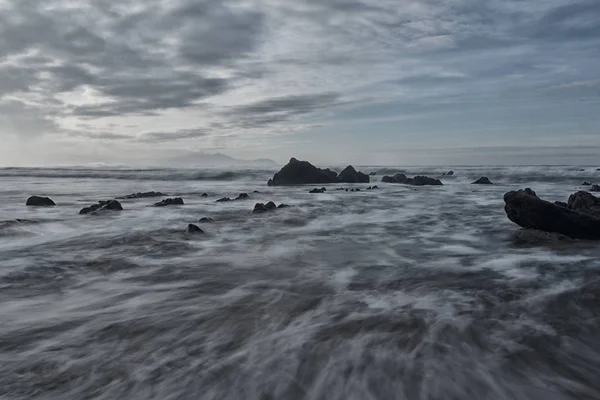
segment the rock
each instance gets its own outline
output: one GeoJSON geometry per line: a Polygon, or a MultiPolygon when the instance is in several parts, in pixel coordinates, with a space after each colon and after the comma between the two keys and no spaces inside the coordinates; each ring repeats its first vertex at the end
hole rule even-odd
{"type": "Polygon", "coordinates": [[[369,182],[368,175],[356,171],[352,166],[348,166],[340,175],[329,169],[321,169],[306,161],[300,161],[292,157],[288,163],[267,182],[268,186],[294,185],[307,184],[319,184],[334,183],[338,182],[347,183],[369,182]]]}
{"type": "Polygon", "coordinates": [[[387,175],[382,178],[382,182],[389,183],[398,183],[402,184],[407,183],[408,179],[406,175],[400,173],[393,176],[387,176],[387,175]]]}
{"type": "MultiPolygon", "coordinates": [[[[278,208],[273,201],[270,201],[266,204],[260,203],[256,203],[254,209],[253,208],[253,213],[263,213],[265,212],[274,210],[278,208]]],[[[288,206],[287,205],[282,204],[279,208],[283,208],[288,206]]]]}
{"type": "Polygon", "coordinates": [[[337,175],[334,171],[320,169],[314,166],[310,163],[306,161],[300,161],[292,157],[288,163],[267,182],[269,186],[291,185],[308,184],[314,184],[333,183],[337,182],[337,175]]]}
{"type": "Polygon", "coordinates": [[[409,180],[408,184],[417,186],[434,185],[443,185],[441,181],[440,180],[424,176],[417,176],[409,180]]]}
{"type": "Polygon", "coordinates": [[[370,172],[369,175],[371,176],[375,176],[378,174],[375,172],[370,172]]]}
{"type": "Polygon", "coordinates": [[[111,200],[107,201],[100,201],[96,204],[91,205],[80,210],[79,214],[87,214],[91,213],[97,215],[101,211],[107,210],[118,211],[122,211],[123,209],[122,205],[116,200],[111,200]]]}
{"type": "Polygon", "coordinates": [[[207,217],[204,217],[199,220],[199,223],[211,223],[215,221],[211,218],[207,217]]]}
{"type": "Polygon", "coordinates": [[[592,192],[600,192],[600,185],[596,184],[594,184],[589,190],[592,192]]]}
{"type": "Polygon", "coordinates": [[[221,198],[215,201],[218,202],[226,202],[233,201],[228,197],[225,197],[221,198]]]}
{"type": "Polygon", "coordinates": [[[369,176],[361,172],[357,172],[353,167],[349,165],[338,175],[338,182],[347,183],[369,183],[370,181],[369,176]]]}
{"type": "Polygon", "coordinates": [[[131,199],[146,198],[157,197],[166,196],[168,195],[160,192],[151,191],[149,192],[140,192],[120,197],[120,199],[131,199]]]}
{"type": "Polygon", "coordinates": [[[187,231],[188,233],[192,233],[196,234],[200,233],[204,233],[204,232],[201,228],[194,224],[188,224],[187,231]]]}
{"type": "Polygon", "coordinates": [[[204,197],[208,197],[208,194],[206,193],[204,193],[200,196],[204,197]]]}
{"type": "Polygon", "coordinates": [[[556,201],[553,203],[557,206],[561,207],[568,208],[568,204],[564,202],[556,201]]]}
{"type": "Polygon", "coordinates": [[[447,176],[452,176],[454,175],[454,171],[451,170],[449,171],[443,175],[447,176]]]}
{"type": "Polygon", "coordinates": [[[152,205],[155,207],[161,207],[175,205],[184,205],[183,199],[179,197],[175,198],[170,198],[164,199],[161,201],[152,205]]]}
{"type": "Polygon", "coordinates": [[[584,181],[581,186],[588,186],[592,185],[590,182],[584,181]]]}
{"type": "Polygon", "coordinates": [[[594,216],[600,218],[600,200],[590,193],[583,191],[578,191],[570,196],[567,202],[569,209],[573,210],[594,216]]]}
{"type": "Polygon", "coordinates": [[[345,188],[337,188],[336,191],[340,191],[347,190],[345,188]]]}
{"type": "Polygon", "coordinates": [[[482,184],[491,185],[493,184],[489,179],[488,177],[480,177],[480,178],[473,182],[471,183],[474,184],[482,184]]]}
{"type": "Polygon", "coordinates": [[[581,172],[585,171],[585,169],[579,169],[580,173],[581,172]]]}
{"type": "Polygon", "coordinates": [[[282,203],[278,206],[277,207],[278,209],[282,208],[286,208],[290,206],[289,205],[282,203]]]}
{"type": "Polygon", "coordinates": [[[234,200],[245,200],[249,199],[249,198],[248,194],[244,193],[240,193],[234,200]]]}
{"type": "Polygon", "coordinates": [[[34,196],[30,196],[26,201],[26,206],[37,206],[41,207],[54,206],[56,205],[53,200],[52,200],[48,197],[34,196]]]}
{"type": "Polygon", "coordinates": [[[376,185],[372,186],[370,186],[366,189],[369,190],[373,190],[378,189],[378,186],[376,185]]]}
{"type": "Polygon", "coordinates": [[[253,193],[262,193],[260,191],[256,190],[254,190],[253,193]]]}
{"type": "Polygon", "coordinates": [[[322,187],[322,188],[318,189],[320,188],[315,188],[309,191],[309,193],[324,193],[326,190],[326,188],[322,187]]]}
{"type": "Polygon", "coordinates": [[[587,239],[600,239],[600,218],[595,217],[591,212],[597,213],[598,199],[587,192],[577,192],[569,198],[568,209],[541,199],[531,194],[533,191],[518,190],[509,192],[504,195],[505,211],[509,220],[526,229],[533,229],[562,234],[572,238],[587,239]],[[584,214],[583,210],[589,211],[584,214]]]}

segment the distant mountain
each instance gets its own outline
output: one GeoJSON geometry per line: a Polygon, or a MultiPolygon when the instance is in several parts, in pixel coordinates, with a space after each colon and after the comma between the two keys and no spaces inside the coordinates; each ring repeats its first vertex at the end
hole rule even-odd
{"type": "Polygon", "coordinates": [[[204,167],[225,167],[229,166],[264,167],[268,167],[279,166],[276,162],[270,159],[241,160],[219,153],[210,154],[195,152],[188,152],[175,157],[169,158],[167,161],[169,165],[178,166],[184,166],[195,167],[199,166],[204,167]]]}

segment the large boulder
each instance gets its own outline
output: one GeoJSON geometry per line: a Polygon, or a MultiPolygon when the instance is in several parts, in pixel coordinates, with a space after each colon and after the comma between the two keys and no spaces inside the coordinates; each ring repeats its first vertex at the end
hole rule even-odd
{"type": "Polygon", "coordinates": [[[266,183],[271,186],[297,185],[308,184],[347,183],[369,182],[369,176],[355,170],[352,166],[348,166],[340,175],[329,169],[322,169],[317,167],[306,161],[300,161],[295,158],[291,158],[288,164],[287,164],[266,183]]]}
{"type": "Polygon", "coordinates": [[[586,192],[577,192],[569,198],[568,208],[548,202],[537,197],[533,191],[529,190],[510,191],[504,195],[505,211],[510,220],[520,226],[527,229],[535,229],[547,232],[559,233],[573,238],[586,239],[600,239],[600,219],[595,215],[598,210],[598,199],[586,192]]]}
{"type": "Polygon", "coordinates": [[[122,211],[123,208],[119,201],[115,200],[110,200],[108,201],[100,201],[96,204],[84,208],[80,210],[79,214],[90,214],[97,215],[99,212],[107,210],[118,211],[122,211]]]}
{"type": "Polygon", "coordinates": [[[42,206],[40,207],[54,206],[56,205],[53,200],[52,200],[48,197],[34,196],[30,196],[26,201],[26,206],[42,206]]]}
{"type": "Polygon", "coordinates": [[[318,168],[306,161],[300,161],[295,158],[291,158],[288,164],[287,164],[268,181],[269,186],[291,185],[308,184],[324,184],[337,182],[337,175],[335,172],[318,168]]]}
{"type": "Polygon", "coordinates": [[[587,214],[595,216],[600,218],[600,200],[590,193],[585,191],[578,191],[570,196],[567,202],[568,208],[577,211],[587,214]]]}
{"type": "Polygon", "coordinates": [[[369,176],[361,172],[356,171],[353,167],[349,165],[338,175],[338,182],[345,183],[369,183],[370,181],[369,176]]]}
{"type": "Polygon", "coordinates": [[[168,198],[154,204],[153,206],[156,207],[160,207],[176,205],[184,205],[184,202],[182,198],[178,197],[176,198],[168,198]]]}
{"type": "Polygon", "coordinates": [[[494,184],[488,179],[490,178],[483,176],[476,180],[477,181],[472,182],[472,184],[483,184],[490,185],[494,184]]]}

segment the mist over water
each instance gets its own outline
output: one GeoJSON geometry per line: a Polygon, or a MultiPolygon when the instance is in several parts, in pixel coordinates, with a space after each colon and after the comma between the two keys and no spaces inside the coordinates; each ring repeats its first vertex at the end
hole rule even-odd
{"type": "Polygon", "coordinates": [[[266,187],[274,170],[197,170],[105,168],[81,169],[0,169],[0,399],[357,399],[460,400],[462,399],[600,399],[600,249],[595,241],[524,243],[515,238],[519,228],[505,218],[502,195],[509,190],[531,186],[543,199],[564,201],[585,181],[599,182],[595,167],[554,166],[550,167],[453,167],[454,177],[441,177],[444,187],[417,187],[380,183],[381,175],[399,172],[439,176],[450,168],[360,167],[364,172],[379,171],[372,181],[379,189],[366,192],[367,184],[329,185],[325,194],[308,194],[312,186],[266,187]],[[157,199],[121,200],[125,211],[98,216],[78,216],[78,210],[99,200],[153,190],[184,198],[184,207],[149,208],[157,199]],[[24,207],[26,197],[36,194],[52,197],[58,206],[50,208],[24,207]],[[272,201],[292,206],[260,215],[251,214],[254,203],[272,201]],[[200,225],[207,234],[188,237],[184,227],[206,216],[216,222],[200,225]],[[216,204],[219,197],[234,197],[243,192],[249,193],[251,200],[216,204]],[[469,184],[484,174],[494,182],[493,186],[469,184]],[[336,191],[336,187],[361,188],[361,192],[336,191]]]}

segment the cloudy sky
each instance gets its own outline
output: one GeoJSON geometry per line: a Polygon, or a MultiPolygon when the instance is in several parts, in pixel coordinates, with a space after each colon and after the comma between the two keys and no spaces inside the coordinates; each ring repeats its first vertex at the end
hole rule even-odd
{"type": "Polygon", "coordinates": [[[0,165],[108,163],[153,163],[194,152],[219,152],[240,158],[271,158],[281,163],[293,156],[319,162],[368,164],[595,163],[600,146],[600,0],[53,0],[0,0],[0,165]]]}

